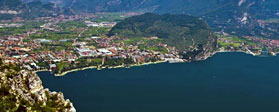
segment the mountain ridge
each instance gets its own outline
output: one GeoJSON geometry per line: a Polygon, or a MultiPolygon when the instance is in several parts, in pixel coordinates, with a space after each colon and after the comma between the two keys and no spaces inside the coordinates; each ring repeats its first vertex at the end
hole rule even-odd
{"type": "Polygon", "coordinates": [[[22,70],[21,68],[15,65],[8,64],[4,64],[0,58],[0,77],[1,75],[0,82],[0,111],[3,112],[9,111],[10,112],[17,112],[15,111],[26,112],[40,111],[51,112],[76,112],[76,110],[73,106],[73,105],[69,100],[65,100],[64,97],[63,93],[59,92],[52,92],[48,90],[50,89],[45,89],[42,84],[42,82],[37,74],[34,73],[26,70],[22,70]]]}
{"type": "MultiPolygon", "coordinates": [[[[64,10],[70,8],[76,13],[80,13],[87,12],[85,13],[106,12],[125,12],[134,11],[149,12],[163,14],[167,13],[174,14],[186,14],[194,16],[201,17],[217,32],[224,32],[232,35],[243,36],[254,36],[272,38],[279,38],[277,36],[279,31],[276,27],[279,23],[277,24],[263,23],[259,21],[275,18],[279,19],[279,1],[275,0],[193,0],[131,0],[68,0],[58,0],[61,2],[57,2],[60,6],[64,6],[64,10]]],[[[42,0],[45,2],[53,2],[53,0],[42,0]]]]}
{"type": "Polygon", "coordinates": [[[44,3],[39,0],[24,2],[20,0],[0,0],[0,9],[1,11],[0,16],[1,20],[10,20],[16,17],[20,17],[24,19],[33,19],[39,17],[54,16],[59,14],[61,10],[61,8],[55,6],[55,4],[51,3],[44,3]]]}

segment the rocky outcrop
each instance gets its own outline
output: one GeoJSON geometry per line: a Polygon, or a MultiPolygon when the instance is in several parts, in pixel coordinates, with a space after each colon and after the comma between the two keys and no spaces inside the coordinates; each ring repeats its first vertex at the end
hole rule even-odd
{"type": "Polygon", "coordinates": [[[199,61],[209,59],[207,58],[214,56],[212,55],[216,54],[217,48],[218,47],[217,38],[214,34],[215,33],[211,32],[208,38],[207,44],[203,45],[202,52],[195,56],[194,62],[195,61],[199,61]]]}
{"type": "Polygon", "coordinates": [[[12,65],[1,65],[0,68],[1,69],[0,76],[0,111],[2,112],[6,112],[22,111],[26,112],[35,111],[58,112],[74,112],[76,111],[72,104],[69,100],[65,100],[63,94],[60,92],[51,92],[47,89],[43,89],[42,82],[39,77],[34,73],[29,71],[23,70],[19,70],[21,69],[16,66],[12,65]]]}
{"type": "Polygon", "coordinates": [[[221,2],[225,5],[221,5],[213,11],[209,13],[202,15],[202,16],[215,31],[220,32],[224,32],[232,35],[243,36],[253,36],[271,38],[277,38],[278,32],[279,32],[278,27],[278,22],[269,22],[274,18],[278,18],[278,6],[279,2],[274,0],[268,0],[270,1],[262,0],[228,0],[225,2],[221,2]]]}

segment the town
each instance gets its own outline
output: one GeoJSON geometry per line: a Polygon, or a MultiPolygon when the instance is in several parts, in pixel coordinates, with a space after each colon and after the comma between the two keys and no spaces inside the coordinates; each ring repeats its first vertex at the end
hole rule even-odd
{"type": "Polygon", "coordinates": [[[269,54],[267,55],[276,56],[278,53],[279,55],[279,40],[268,39],[264,38],[247,36],[241,37],[227,35],[223,35],[217,34],[218,39],[219,49],[218,51],[223,52],[243,52],[254,55],[255,56],[261,55],[264,53],[269,54]]]}
{"type": "MultiPolygon", "coordinates": [[[[179,55],[179,51],[174,47],[166,45],[163,39],[157,37],[143,38],[145,37],[131,38],[122,38],[115,36],[110,37],[106,35],[114,25],[118,24],[116,20],[105,20],[106,14],[101,14],[99,15],[71,16],[61,16],[54,18],[38,18],[37,20],[29,22],[23,22],[19,20],[8,21],[1,21],[7,24],[0,24],[0,50],[1,54],[0,55],[6,64],[16,64],[21,66],[22,68],[33,71],[50,71],[58,76],[65,72],[77,69],[81,69],[87,67],[91,67],[99,69],[105,68],[124,67],[129,67],[135,65],[141,65],[150,63],[165,62],[175,63],[180,62],[187,62],[188,60],[184,59],[179,55]]],[[[218,40],[219,52],[228,51],[232,52],[236,51],[240,51],[255,55],[260,55],[263,51],[265,47],[271,56],[279,53],[279,40],[266,39],[258,37],[238,37],[225,35],[216,33],[218,40]]],[[[129,14],[125,15],[119,14],[117,19],[124,19],[125,16],[131,16],[136,14],[129,14]]]]}
{"type": "MultiPolygon", "coordinates": [[[[17,34],[11,33],[13,34],[1,36],[0,47],[1,56],[6,64],[16,64],[26,69],[33,71],[51,71],[55,74],[60,74],[70,70],[93,66],[99,69],[104,68],[117,67],[128,67],[132,65],[138,65],[142,64],[169,61],[170,63],[181,62],[185,61],[178,55],[178,51],[173,47],[167,45],[160,39],[158,37],[129,39],[116,37],[115,36],[109,37],[105,34],[117,23],[105,21],[99,22],[92,22],[88,20],[80,21],[72,21],[68,19],[60,20],[60,22],[54,21],[52,19],[44,23],[38,23],[36,27],[31,27],[17,34]]],[[[21,26],[11,26],[6,28],[15,28],[13,30],[17,30],[27,25],[21,24],[21,26]]]]}

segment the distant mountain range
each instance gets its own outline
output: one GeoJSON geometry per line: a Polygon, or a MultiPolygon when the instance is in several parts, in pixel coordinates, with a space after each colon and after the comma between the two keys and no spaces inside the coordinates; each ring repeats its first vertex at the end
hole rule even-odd
{"type": "MultiPolygon", "coordinates": [[[[106,11],[110,12],[129,11],[136,11],[146,9],[154,9],[152,11],[160,13],[182,13],[194,15],[199,16],[208,14],[220,11],[221,8],[224,12],[224,9],[235,10],[244,10],[257,11],[257,16],[265,17],[260,13],[265,12],[271,12],[275,11],[275,12],[279,10],[279,0],[40,0],[43,2],[49,2],[54,3],[60,6],[64,6],[65,9],[70,7],[75,10],[79,12],[97,12],[101,11],[102,12],[106,11]]],[[[38,0],[22,0],[25,2],[36,1],[40,1],[38,0]]]]}
{"type": "MultiPolygon", "coordinates": [[[[41,0],[43,4],[50,3],[55,4],[55,6],[65,9],[71,9],[74,13],[93,12],[112,12],[135,11],[147,12],[160,13],[187,14],[201,17],[208,22],[209,25],[216,31],[223,32],[235,35],[244,36],[257,36],[273,38],[278,38],[279,33],[278,24],[273,22],[271,23],[266,22],[266,20],[279,18],[279,0],[41,0]]],[[[19,0],[4,0],[0,0],[0,4],[4,1],[6,2],[9,1],[9,4],[18,4],[19,0]]],[[[24,4],[28,4],[35,1],[41,1],[39,0],[23,0],[24,4]]],[[[5,7],[13,7],[13,5],[9,5],[5,7]]]]}
{"type": "Polygon", "coordinates": [[[38,0],[34,1],[30,2],[32,1],[26,2],[29,0],[25,0],[25,2],[24,2],[20,0],[0,0],[0,16],[1,20],[9,20],[14,18],[15,17],[20,17],[24,19],[33,19],[37,17],[54,16],[59,15],[57,14],[61,12],[61,8],[60,7],[56,7],[55,4],[46,2],[47,3],[44,3],[38,0]]]}
{"type": "Polygon", "coordinates": [[[278,25],[273,23],[271,24],[260,23],[259,20],[267,20],[273,18],[279,18],[279,0],[79,0],[72,3],[72,9],[77,12],[99,12],[106,11],[110,12],[127,11],[140,11],[160,13],[164,13],[187,14],[201,17],[206,20],[211,27],[216,31],[222,32],[222,31],[230,34],[242,36],[259,36],[263,37],[276,38],[279,34],[278,25]]]}
{"type": "Polygon", "coordinates": [[[244,36],[256,36],[272,38],[279,38],[279,34],[278,31],[279,24],[275,22],[271,23],[265,21],[267,21],[271,19],[278,19],[279,17],[279,1],[275,0],[232,0],[229,2],[222,2],[222,5],[221,5],[213,10],[209,10],[209,12],[201,15],[209,24],[216,31],[223,31],[230,34],[244,36]]]}
{"type": "Polygon", "coordinates": [[[25,3],[28,3],[36,1],[41,1],[43,3],[51,3],[55,4],[60,7],[64,7],[69,6],[69,3],[70,5],[73,0],[21,0],[25,3]]]}

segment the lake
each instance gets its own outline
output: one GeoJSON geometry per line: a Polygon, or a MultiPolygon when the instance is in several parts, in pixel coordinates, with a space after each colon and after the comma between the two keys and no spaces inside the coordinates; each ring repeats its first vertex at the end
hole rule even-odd
{"type": "Polygon", "coordinates": [[[279,112],[279,57],[256,57],[242,53],[219,53],[205,61],[188,63],[172,64],[165,63],[138,67],[114,69],[105,69],[100,71],[93,69],[69,73],[65,76],[61,77],[55,77],[48,72],[42,72],[38,73],[43,82],[44,87],[48,88],[52,91],[60,91],[64,93],[65,98],[70,99],[73,103],[78,112],[279,112]]]}

